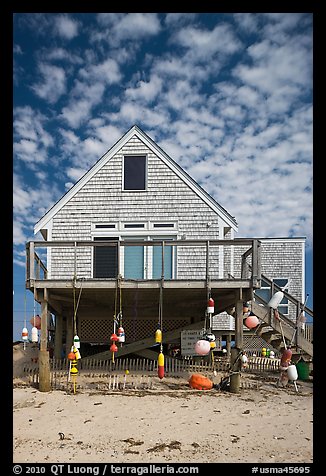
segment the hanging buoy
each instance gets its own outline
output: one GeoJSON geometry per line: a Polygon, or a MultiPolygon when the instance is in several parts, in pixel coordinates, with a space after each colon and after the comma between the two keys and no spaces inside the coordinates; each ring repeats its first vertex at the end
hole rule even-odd
{"type": "Polygon", "coordinates": [[[30,324],[35,327],[39,330],[41,329],[41,317],[38,315],[33,316],[30,320],[30,324]]]}
{"type": "Polygon", "coordinates": [[[111,341],[116,342],[118,341],[118,336],[114,333],[113,333],[110,338],[111,341]]]}
{"type": "Polygon", "coordinates": [[[123,327],[119,327],[118,330],[117,337],[118,335],[118,342],[123,343],[125,342],[125,333],[123,327]]]}
{"type": "Polygon", "coordinates": [[[155,342],[157,343],[161,343],[162,341],[162,331],[159,329],[157,329],[155,333],[155,342]]]}
{"type": "Polygon", "coordinates": [[[297,370],[296,365],[292,364],[294,365],[289,365],[287,369],[287,374],[290,381],[296,381],[298,378],[298,374],[297,370]]]}
{"type": "Polygon", "coordinates": [[[250,313],[250,315],[244,320],[244,324],[248,329],[252,329],[256,327],[259,323],[259,319],[254,314],[250,313]]]}
{"type": "Polygon", "coordinates": [[[209,341],[210,342],[212,342],[216,340],[216,338],[215,334],[207,334],[205,337],[205,339],[209,341]]]}
{"type": "Polygon", "coordinates": [[[284,349],[281,358],[281,365],[285,364],[289,364],[291,360],[292,356],[292,352],[291,349],[287,348],[289,349],[284,349]]]}
{"type": "Polygon", "coordinates": [[[24,341],[28,341],[28,331],[26,327],[25,326],[22,330],[22,340],[24,341]]]}
{"type": "Polygon", "coordinates": [[[78,348],[75,347],[77,346],[73,346],[73,350],[71,351],[75,354],[76,360],[77,360],[81,359],[81,355],[78,348]]]}
{"type": "Polygon", "coordinates": [[[110,347],[110,352],[115,353],[118,351],[118,348],[114,342],[110,347]]]}
{"type": "Polygon", "coordinates": [[[271,350],[270,353],[269,357],[272,359],[275,358],[275,352],[271,350]]]}
{"type": "Polygon", "coordinates": [[[31,334],[31,339],[33,343],[39,342],[38,341],[38,329],[36,327],[32,327],[31,334]]]}
{"type": "Polygon", "coordinates": [[[161,350],[158,356],[158,376],[161,380],[164,376],[164,355],[161,350]]]}
{"type": "Polygon", "coordinates": [[[266,348],[262,348],[262,353],[261,351],[262,357],[266,357],[266,353],[267,349],[266,348]]]}
{"type": "Polygon", "coordinates": [[[73,340],[75,348],[78,349],[80,348],[80,340],[78,336],[79,335],[75,335],[73,340]]]}
{"type": "Polygon", "coordinates": [[[76,356],[74,352],[72,351],[70,352],[69,352],[67,356],[68,360],[76,360],[76,356]]]}
{"type": "Polygon", "coordinates": [[[213,299],[211,298],[208,299],[207,308],[207,313],[210,314],[214,314],[214,308],[215,304],[213,299]]]}
{"type": "Polygon", "coordinates": [[[198,340],[195,345],[195,353],[199,355],[207,355],[210,351],[210,343],[206,340],[201,340],[198,340]]]}
{"type": "Polygon", "coordinates": [[[210,349],[212,349],[216,348],[216,342],[215,341],[211,341],[209,342],[210,346],[210,349]]]}
{"type": "Polygon", "coordinates": [[[272,308],[275,309],[278,307],[282,300],[284,296],[284,293],[281,291],[277,291],[272,297],[268,303],[267,306],[272,308]]]}
{"type": "Polygon", "coordinates": [[[247,355],[243,354],[241,357],[241,362],[245,364],[248,362],[248,358],[247,355]]]}

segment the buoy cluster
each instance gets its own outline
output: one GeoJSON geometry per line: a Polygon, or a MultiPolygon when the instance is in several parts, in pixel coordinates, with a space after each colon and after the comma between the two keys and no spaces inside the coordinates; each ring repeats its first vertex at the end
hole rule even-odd
{"type": "Polygon", "coordinates": [[[194,350],[196,354],[201,356],[208,355],[210,351],[216,347],[216,339],[215,335],[211,331],[211,319],[214,314],[215,310],[215,303],[213,298],[210,295],[207,302],[206,315],[209,319],[209,329],[204,329],[203,335],[201,339],[196,342],[194,350]]]}

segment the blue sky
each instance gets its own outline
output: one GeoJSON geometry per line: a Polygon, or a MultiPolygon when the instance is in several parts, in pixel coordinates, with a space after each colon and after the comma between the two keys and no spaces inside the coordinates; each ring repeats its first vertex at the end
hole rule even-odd
{"type": "MultiPolygon", "coordinates": [[[[239,227],[238,237],[276,237],[303,236],[307,237],[306,258],[308,306],[313,307],[312,261],[313,177],[312,43],[313,25],[312,13],[45,13],[16,13],[14,17],[13,55],[14,149],[13,173],[14,195],[14,337],[19,338],[24,319],[25,242],[31,239],[42,239],[32,233],[34,225],[45,213],[132,125],[137,124],[154,140],[237,220],[239,227]]],[[[27,317],[33,314],[32,295],[29,291],[26,296],[27,317]]]]}

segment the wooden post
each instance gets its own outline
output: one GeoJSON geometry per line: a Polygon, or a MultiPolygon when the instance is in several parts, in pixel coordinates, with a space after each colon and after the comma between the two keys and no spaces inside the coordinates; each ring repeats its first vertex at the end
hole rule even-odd
{"type": "Polygon", "coordinates": [[[66,356],[69,353],[73,344],[73,326],[72,317],[68,317],[67,315],[66,322],[66,356]]]}
{"type": "Polygon", "coordinates": [[[55,335],[54,352],[54,356],[57,360],[62,358],[61,352],[62,353],[63,330],[63,318],[61,314],[56,314],[55,321],[55,335]]]}
{"type": "Polygon", "coordinates": [[[43,298],[41,302],[41,334],[39,356],[39,390],[42,392],[49,392],[51,389],[50,374],[50,370],[49,351],[47,350],[48,318],[48,310],[47,289],[44,289],[43,298]]]}
{"type": "Polygon", "coordinates": [[[226,346],[227,354],[227,358],[230,359],[231,355],[231,335],[229,332],[226,336],[226,346]]]}
{"type": "Polygon", "coordinates": [[[236,311],[235,334],[235,347],[231,349],[231,373],[230,380],[230,392],[235,393],[239,393],[240,389],[240,376],[241,362],[238,356],[243,347],[243,312],[242,291],[241,287],[238,294],[238,299],[236,303],[236,311]]]}
{"type": "Polygon", "coordinates": [[[35,280],[35,254],[34,256],[35,251],[34,246],[34,242],[30,242],[29,251],[29,272],[30,274],[29,279],[34,280],[35,280]]]}

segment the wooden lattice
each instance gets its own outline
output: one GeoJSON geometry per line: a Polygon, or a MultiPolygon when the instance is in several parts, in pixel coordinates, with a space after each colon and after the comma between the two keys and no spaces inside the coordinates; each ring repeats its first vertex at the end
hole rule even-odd
{"type": "MultiPolygon", "coordinates": [[[[81,342],[96,343],[108,343],[113,330],[113,321],[106,319],[80,319],[79,335],[81,342]]],[[[132,342],[149,337],[154,335],[158,325],[157,319],[141,319],[133,320],[127,319],[123,321],[123,325],[126,336],[126,343],[132,342]]],[[[163,332],[171,331],[191,324],[189,319],[165,319],[163,322],[163,332]]]]}

